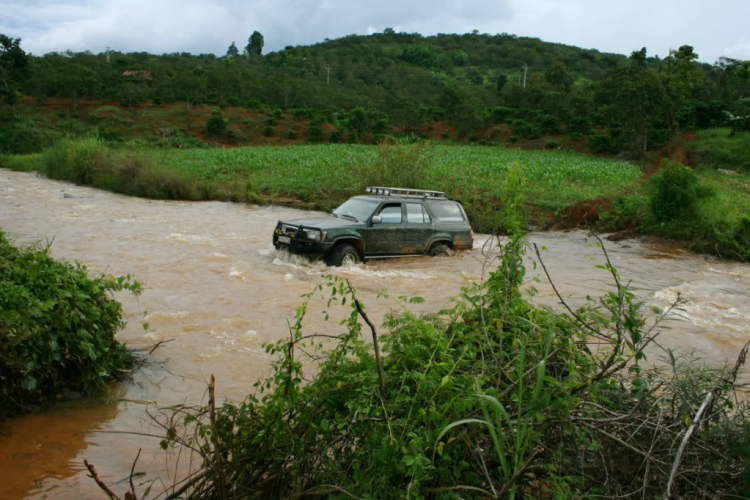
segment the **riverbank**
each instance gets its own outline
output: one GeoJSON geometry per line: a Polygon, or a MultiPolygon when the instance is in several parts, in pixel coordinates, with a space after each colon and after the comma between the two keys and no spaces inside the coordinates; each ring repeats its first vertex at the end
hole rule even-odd
{"type": "Polygon", "coordinates": [[[534,151],[470,145],[310,145],[196,149],[112,149],[96,138],[62,141],[42,154],[2,157],[0,166],[17,170],[36,171],[48,176],[125,194],[156,199],[191,200],[221,200],[329,211],[368,185],[405,185],[446,191],[448,196],[463,201],[476,232],[504,232],[499,210],[506,170],[518,163],[525,178],[523,193],[526,202],[523,216],[526,227],[533,230],[591,227],[624,235],[649,234],[673,240],[694,250],[731,259],[746,260],[744,244],[750,253],[750,224],[745,242],[743,220],[750,216],[750,174],[739,171],[696,169],[695,176],[716,195],[698,204],[693,214],[680,214],[677,223],[652,218],[649,178],[660,168],[671,164],[669,158],[684,156],[684,146],[674,154],[658,157],[644,175],[638,166],[624,161],[593,157],[569,151],[534,151]]]}

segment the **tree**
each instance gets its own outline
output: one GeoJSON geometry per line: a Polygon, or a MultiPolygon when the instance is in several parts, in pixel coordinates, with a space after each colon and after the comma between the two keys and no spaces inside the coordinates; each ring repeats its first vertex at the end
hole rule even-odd
{"type": "Polygon", "coordinates": [[[245,51],[248,56],[256,55],[261,56],[264,43],[264,39],[262,34],[258,31],[254,31],[251,35],[248,41],[248,45],[246,46],[245,51]]]}
{"type": "Polygon", "coordinates": [[[17,97],[16,93],[21,82],[26,75],[28,66],[28,59],[26,54],[20,47],[21,38],[13,39],[3,34],[0,34],[0,100],[10,105],[15,104],[17,97]]]}
{"type": "Polygon", "coordinates": [[[221,109],[214,109],[212,113],[206,124],[205,129],[206,135],[216,137],[222,136],[225,132],[227,127],[227,120],[223,116],[221,109]]]}
{"type": "Polygon", "coordinates": [[[227,57],[235,57],[239,56],[239,51],[236,46],[234,40],[231,45],[229,47],[226,54],[227,57]]]}
{"type": "Polygon", "coordinates": [[[573,83],[575,78],[570,72],[565,64],[559,61],[554,61],[545,73],[545,79],[552,85],[554,89],[559,91],[568,92],[572,89],[573,83]]]}
{"type": "Polygon", "coordinates": [[[683,45],[676,51],[670,50],[669,56],[665,59],[660,72],[662,82],[667,98],[667,118],[670,134],[670,138],[674,136],[675,130],[675,110],[684,105],[703,87],[703,73],[697,61],[698,56],[691,45],[683,45]]]}
{"type": "Polygon", "coordinates": [[[599,86],[597,97],[601,104],[605,105],[610,122],[616,124],[622,128],[620,139],[623,148],[639,157],[644,156],[647,151],[652,124],[662,121],[666,97],[662,83],[657,73],[646,66],[646,48],[632,52],[629,65],[612,69],[599,86]]]}

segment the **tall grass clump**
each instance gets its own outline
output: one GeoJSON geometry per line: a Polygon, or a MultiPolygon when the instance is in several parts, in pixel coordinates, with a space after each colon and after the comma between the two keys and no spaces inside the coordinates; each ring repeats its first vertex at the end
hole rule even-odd
{"type": "Polygon", "coordinates": [[[431,163],[430,152],[427,145],[423,144],[384,144],[379,146],[378,154],[372,161],[364,163],[358,166],[355,171],[356,177],[361,183],[361,187],[372,186],[382,186],[421,189],[437,189],[434,187],[430,187],[427,175],[431,163]]]}
{"type": "Polygon", "coordinates": [[[211,182],[199,181],[186,172],[170,168],[160,163],[153,157],[131,149],[109,149],[102,140],[95,136],[80,139],[65,139],[43,153],[42,160],[43,172],[50,178],[69,181],[100,188],[123,194],[158,199],[194,200],[218,198],[218,194],[211,182]]]}
{"type": "Polygon", "coordinates": [[[0,397],[0,419],[19,413],[27,412],[52,401],[63,391],[73,391],[88,395],[100,393],[109,381],[118,378],[132,358],[124,346],[114,337],[124,327],[120,304],[110,297],[112,292],[124,290],[139,294],[142,285],[128,277],[90,276],[84,265],[54,260],[49,253],[49,246],[16,247],[0,231],[0,397]]]}

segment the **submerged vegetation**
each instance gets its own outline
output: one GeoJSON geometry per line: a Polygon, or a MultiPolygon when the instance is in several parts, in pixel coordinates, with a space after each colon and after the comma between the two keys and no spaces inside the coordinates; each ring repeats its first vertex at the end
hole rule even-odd
{"type": "MultiPolygon", "coordinates": [[[[265,347],[275,358],[270,376],[256,384],[256,391],[240,404],[228,403],[215,409],[212,385],[209,407],[176,408],[161,421],[167,433],[162,447],[189,447],[203,456],[203,467],[173,489],[174,497],[201,499],[330,497],[335,498],[594,498],[635,495],[639,498],[745,498],[750,492],[750,426],[747,403],[737,403],[734,384],[747,347],[733,369],[707,369],[666,349],[662,369],[651,368],[658,352],[655,344],[664,320],[682,301],[647,315],[610,262],[602,266],[612,279],[613,291],[564,314],[532,304],[524,266],[525,239],[517,234],[485,254],[488,272],[479,283],[465,288],[449,309],[420,317],[408,311],[408,303],[422,300],[401,298],[404,308],[385,317],[384,332],[378,332],[348,281],[329,275],[297,310],[288,338],[265,347]],[[324,334],[307,332],[303,326],[308,304],[317,293],[328,297],[328,306],[340,305],[348,310],[337,334],[335,326],[324,334]]],[[[505,186],[509,196],[515,196],[513,186],[505,186]]]]}
{"type": "Polygon", "coordinates": [[[110,296],[115,291],[128,290],[135,294],[140,293],[141,284],[129,277],[91,277],[84,265],[54,260],[49,253],[50,246],[15,247],[0,231],[0,398],[0,419],[30,411],[54,401],[57,396],[66,391],[92,396],[103,391],[107,382],[120,377],[131,361],[131,354],[114,336],[124,327],[121,315],[121,305],[110,296]]]}

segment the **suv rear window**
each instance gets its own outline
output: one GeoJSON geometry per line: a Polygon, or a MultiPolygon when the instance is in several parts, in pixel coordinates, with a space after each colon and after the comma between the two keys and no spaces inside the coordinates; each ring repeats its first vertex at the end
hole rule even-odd
{"type": "Polygon", "coordinates": [[[460,206],[455,202],[439,202],[437,203],[430,203],[430,207],[436,218],[441,221],[446,222],[461,222],[465,221],[463,212],[460,206]]]}

